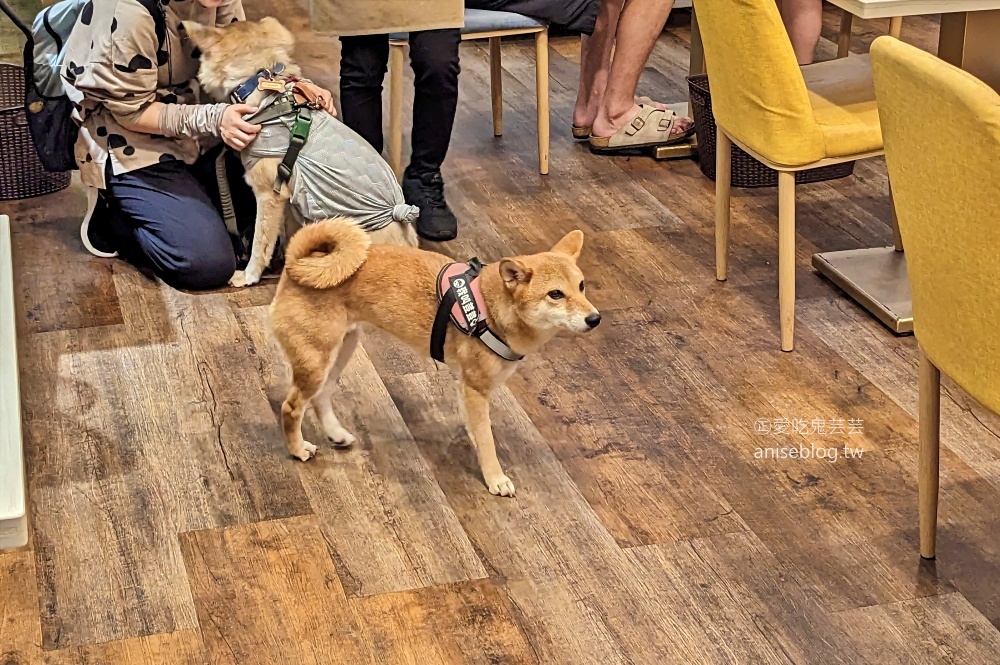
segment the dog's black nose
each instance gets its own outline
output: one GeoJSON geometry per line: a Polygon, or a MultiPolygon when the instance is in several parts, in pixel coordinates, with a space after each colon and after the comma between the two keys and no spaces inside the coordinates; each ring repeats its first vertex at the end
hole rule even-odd
{"type": "Polygon", "coordinates": [[[588,315],[585,319],[585,323],[592,329],[597,327],[600,323],[602,319],[600,313],[595,313],[588,315]]]}

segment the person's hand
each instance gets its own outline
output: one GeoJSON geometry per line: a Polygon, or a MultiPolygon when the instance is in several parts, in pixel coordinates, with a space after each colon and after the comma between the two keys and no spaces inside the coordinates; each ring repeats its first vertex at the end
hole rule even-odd
{"type": "Polygon", "coordinates": [[[224,110],[220,126],[220,135],[225,144],[237,151],[241,151],[252,142],[260,130],[261,126],[248,123],[242,118],[246,115],[256,112],[258,108],[244,104],[231,104],[224,110]]]}
{"type": "Polygon", "coordinates": [[[337,116],[333,93],[323,88],[310,81],[308,84],[316,95],[316,100],[326,112],[335,117],[337,116]]]}

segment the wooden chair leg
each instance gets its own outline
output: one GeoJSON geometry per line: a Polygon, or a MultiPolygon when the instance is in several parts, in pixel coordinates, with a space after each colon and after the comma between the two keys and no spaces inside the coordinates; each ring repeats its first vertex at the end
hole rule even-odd
{"type": "Polygon", "coordinates": [[[918,485],[920,556],[926,559],[935,558],[939,479],[940,423],[940,371],[931,361],[921,349],[919,356],[919,472],[918,485]]]}
{"type": "Polygon", "coordinates": [[[716,227],[715,231],[716,249],[716,272],[717,280],[724,282],[727,278],[728,262],[731,222],[731,157],[732,141],[722,130],[717,128],[716,147],[716,227]]]}
{"type": "Polygon", "coordinates": [[[840,31],[838,39],[838,58],[843,58],[849,55],[853,24],[853,15],[844,9],[842,16],[840,31]]]}
{"type": "Polygon", "coordinates": [[[502,68],[501,37],[491,37],[489,41],[490,47],[490,79],[492,103],[494,137],[498,137],[503,135],[503,91],[502,68]]]}
{"type": "Polygon", "coordinates": [[[894,17],[890,19],[889,35],[894,38],[899,39],[901,34],[902,21],[902,17],[894,17]]]}
{"type": "Polygon", "coordinates": [[[536,33],[536,89],[538,148],[539,158],[539,170],[542,175],[547,175],[549,171],[550,129],[549,92],[549,64],[548,35],[547,31],[536,33]]]}
{"type": "Polygon", "coordinates": [[[390,60],[389,64],[390,84],[389,151],[389,162],[398,180],[402,178],[402,149],[403,127],[403,91],[405,44],[391,43],[390,48],[390,60]]]}
{"type": "Polygon", "coordinates": [[[792,351],[794,347],[795,301],[795,275],[796,261],[795,242],[796,238],[795,219],[795,174],[791,172],[779,172],[779,215],[778,234],[779,256],[778,261],[779,283],[779,311],[781,346],[782,351],[792,351]]]}

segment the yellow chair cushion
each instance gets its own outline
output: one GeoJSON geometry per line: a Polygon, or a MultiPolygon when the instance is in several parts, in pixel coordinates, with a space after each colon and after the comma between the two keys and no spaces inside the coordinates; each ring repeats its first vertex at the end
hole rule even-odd
{"type": "Polygon", "coordinates": [[[915,336],[930,360],[983,405],[1000,414],[1000,224],[998,218],[997,186],[1000,181],[1000,96],[983,82],[923,51],[888,37],[876,39],[871,49],[875,84],[885,138],[886,157],[911,288],[915,336]]]}
{"type": "Polygon", "coordinates": [[[881,150],[883,144],[869,56],[849,57],[806,66],[801,69],[809,95],[814,117],[823,135],[826,157],[843,157],[881,150]]]}

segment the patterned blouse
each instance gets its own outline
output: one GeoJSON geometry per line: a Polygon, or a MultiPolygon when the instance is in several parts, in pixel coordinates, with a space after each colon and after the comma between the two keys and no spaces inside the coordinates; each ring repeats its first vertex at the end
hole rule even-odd
{"type": "Polygon", "coordinates": [[[209,144],[189,137],[167,137],[128,130],[149,104],[158,101],[168,104],[197,104],[201,102],[196,76],[198,67],[197,50],[184,34],[180,24],[183,19],[221,26],[245,18],[241,0],[229,0],[217,8],[205,8],[196,0],[92,0],[84,8],[68,40],[62,76],[83,94],[81,105],[82,127],[74,150],[84,185],[104,188],[106,162],[110,158],[114,175],[177,159],[192,163],[209,144]],[[160,49],[153,14],[161,11],[166,23],[166,34],[160,49]]]}

